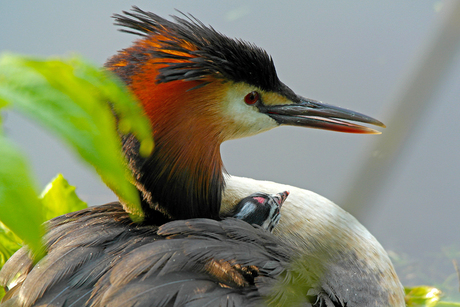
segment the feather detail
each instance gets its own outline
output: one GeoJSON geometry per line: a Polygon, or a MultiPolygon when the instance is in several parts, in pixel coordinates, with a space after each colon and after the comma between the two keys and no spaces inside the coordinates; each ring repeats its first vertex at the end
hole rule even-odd
{"type": "Polygon", "coordinates": [[[17,283],[22,283],[23,280],[33,267],[33,263],[30,257],[30,252],[27,248],[23,247],[11,256],[5,264],[0,272],[0,285],[3,285],[10,289],[17,283]]]}
{"type": "Polygon", "coordinates": [[[24,305],[30,305],[39,298],[42,297],[45,292],[54,285],[74,274],[77,269],[86,263],[90,261],[100,253],[100,248],[94,247],[77,247],[65,248],[63,247],[59,249],[59,253],[50,253],[49,256],[40,261],[28,275],[22,286],[20,293],[20,296],[24,298],[24,305]]]}

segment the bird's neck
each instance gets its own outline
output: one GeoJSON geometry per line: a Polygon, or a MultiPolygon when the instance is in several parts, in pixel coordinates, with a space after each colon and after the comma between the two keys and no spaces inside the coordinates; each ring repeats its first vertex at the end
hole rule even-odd
{"type": "Polygon", "coordinates": [[[174,133],[175,128],[171,126],[170,130],[156,133],[154,153],[148,158],[141,158],[137,152],[138,145],[136,140],[131,136],[126,138],[124,144],[126,152],[137,181],[137,186],[142,195],[143,208],[147,216],[158,222],[157,212],[162,212],[168,219],[180,219],[202,217],[218,219],[222,194],[224,186],[223,170],[219,147],[216,143],[208,139],[203,139],[198,132],[191,129],[185,133],[174,133]]]}
{"type": "Polygon", "coordinates": [[[161,65],[152,60],[134,73],[130,74],[127,66],[112,66],[112,70],[120,75],[141,102],[153,128],[155,147],[153,154],[147,158],[140,157],[137,142],[131,135],[124,139],[124,149],[137,181],[137,186],[142,195],[143,207],[147,217],[151,216],[157,220],[159,211],[168,219],[180,219],[200,217],[218,219],[222,194],[224,186],[223,169],[220,152],[221,136],[219,122],[216,118],[216,103],[222,96],[221,87],[217,84],[210,84],[197,89],[201,83],[197,81],[175,81],[157,84],[156,76],[161,65]]]}

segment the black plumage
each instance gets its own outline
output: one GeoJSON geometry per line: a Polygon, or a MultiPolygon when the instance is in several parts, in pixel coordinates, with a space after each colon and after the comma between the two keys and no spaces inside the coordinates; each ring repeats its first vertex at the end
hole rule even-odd
{"type": "Polygon", "coordinates": [[[182,14],[184,17],[172,16],[175,22],[163,18],[151,12],[144,11],[134,6],[132,12],[124,12],[124,15],[115,14],[116,25],[122,26],[121,31],[138,35],[144,38],[154,35],[165,35],[164,39],[160,39],[160,46],[149,51],[154,57],[162,59],[167,66],[161,69],[157,82],[168,82],[177,80],[192,81],[201,80],[210,75],[216,78],[251,84],[264,90],[277,92],[285,88],[279,79],[272,59],[266,51],[250,43],[240,40],[230,38],[220,33],[211,27],[205,25],[191,15],[182,14]],[[168,61],[172,59],[181,61],[168,61]]]}

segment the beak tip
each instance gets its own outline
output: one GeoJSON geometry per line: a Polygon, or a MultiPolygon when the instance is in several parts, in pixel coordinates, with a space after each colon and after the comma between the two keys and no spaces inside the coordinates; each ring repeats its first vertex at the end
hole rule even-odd
{"type": "Polygon", "coordinates": [[[364,127],[364,128],[360,133],[368,134],[377,135],[382,134],[382,132],[368,127],[364,127]]]}
{"type": "Polygon", "coordinates": [[[370,124],[372,124],[378,126],[382,128],[386,128],[386,125],[380,121],[376,120],[375,121],[370,124]]]}

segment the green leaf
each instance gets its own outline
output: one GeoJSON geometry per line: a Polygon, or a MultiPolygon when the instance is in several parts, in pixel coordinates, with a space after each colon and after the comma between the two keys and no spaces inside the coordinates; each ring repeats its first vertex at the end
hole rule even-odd
{"type": "Polygon", "coordinates": [[[18,237],[9,229],[2,223],[0,223],[0,270],[5,263],[18,249],[22,247],[22,240],[18,237]]]}
{"type": "Polygon", "coordinates": [[[415,287],[405,287],[406,301],[407,306],[416,307],[435,307],[433,306],[440,307],[440,306],[447,307],[460,307],[460,303],[452,302],[448,302],[440,301],[443,295],[442,291],[434,287],[428,286],[417,286],[415,287]]]}
{"type": "Polygon", "coordinates": [[[45,60],[9,55],[3,55],[0,59],[0,104],[8,104],[42,123],[60,136],[78,152],[81,157],[95,167],[102,179],[119,197],[134,220],[139,222],[143,218],[137,189],[130,183],[134,181],[122,155],[120,140],[115,128],[114,112],[124,133],[132,133],[140,140],[143,153],[147,155],[153,148],[152,132],[148,120],[142,116],[142,109],[129,92],[114,75],[89,64],[80,59],[60,60],[55,59],[45,60]]]}
{"type": "Polygon", "coordinates": [[[67,180],[61,175],[63,174],[58,174],[47,186],[41,195],[42,205],[43,214],[46,220],[71,212],[77,211],[82,209],[87,208],[87,204],[79,198],[75,192],[75,187],[68,184],[67,180]]]}
{"type": "Polygon", "coordinates": [[[0,135],[0,219],[6,226],[23,240],[35,254],[35,260],[39,260],[44,254],[44,250],[41,239],[44,233],[44,229],[42,225],[44,219],[40,207],[40,203],[35,188],[35,183],[29,174],[29,167],[21,152],[13,146],[10,142],[0,135]]]}
{"type": "MultiPolygon", "coordinates": [[[[47,186],[42,193],[41,198],[41,206],[36,208],[42,208],[42,215],[46,221],[47,220],[66,213],[83,209],[87,207],[86,203],[79,199],[75,192],[76,188],[68,184],[67,180],[59,173],[47,186]]],[[[0,270],[5,263],[16,251],[22,247],[22,240],[17,236],[8,228],[2,223],[0,223],[0,270]]],[[[15,209],[16,205],[19,205],[18,208],[22,208],[27,205],[15,202],[11,209],[15,209]]],[[[5,294],[4,288],[0,288],[0,300],[5,294]]],[[[14,223],[13,229],[17,231],[16,226],[21,226],[14,223]]],[[[19,174],[11,173],[10,176],[14,176],[19,174]]],[[[34,260],[38,261],[39,257],[34,260]]],[[[10,217],[6,217],[7,221],[10,217]]],[[[2,160],[5,158],[3,155],[2,160]]],[[[42,251],[45,249],[39,249],[42,251]]]]}

